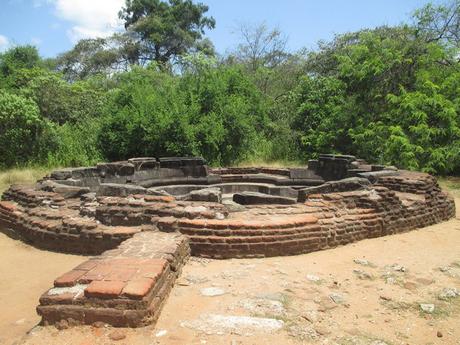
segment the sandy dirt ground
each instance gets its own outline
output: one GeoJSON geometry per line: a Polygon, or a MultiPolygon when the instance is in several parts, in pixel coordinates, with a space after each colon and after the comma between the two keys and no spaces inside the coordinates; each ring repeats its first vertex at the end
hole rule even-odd
{"type": "Polygon", "coordinates": [[[221,261],[191,258],[167,301],[156,325],[138,329],[117,329],[109,327],[73,327],[59,331],[53,326],[31,328],[38,320],[34,310],[39,296],[56,276],[83,260],[79,257],[38,251],[4,236],[0,236],[1,256],[0,302],[3,307],[0,316],[0,344],[40,345],[51,344],[86,345],[92,344],[177,345],[206,344],[210,345],[315,344],[369,345],[414,344],[460,344],[460,218],[457,210],[457,218],[443,223],[402,234],[363,241],[334,249],[297,256],[260,259],[226,260],[221,261]],[[28,333],[19,341],[17,336],[29,329],[28,333]]]}
{"type": "Polygon", "coordinates": [[[48,289],[53,281],[57,276],[79,264],[86,259],[82,256],[62,254],[39,250],[20,241],[12,239],[0,232],[0,304],[1,308],[0,319],[0,344],[11,344],[23,337],[25,333],[37,324],[41,320],[35,312],[39,296],[48,289]]]}

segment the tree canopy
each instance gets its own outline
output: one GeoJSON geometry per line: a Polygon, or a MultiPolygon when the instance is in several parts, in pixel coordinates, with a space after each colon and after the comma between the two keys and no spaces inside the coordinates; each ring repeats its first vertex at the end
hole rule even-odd
{"type": "Polygon", "coordinates": [[[388,164],[440,174],[460,174],[460,95],[459,28],[460,0],[435,5],[429,4],[415,12],[410,22],[394,26],[384,26],[339,34],[329,41],[320,42],[315,50],[288,51],[286,37],[280,29],[261,24],[246,24],[238,28],[241,43],[224,56],[217,55],[205,34],[216,25],[214,19],[206,16],[208,6],[188,0],[127,0],[120,13],[125,29],[109,37],[80,40],[73,49],[53,59],[43,60],[33,46],[16,46],[0,54],[0,115],[1,167],[29,164],[68,165],[92,164],[98,161],[124,159],[133,156],[202,155],[213,165],[228,165],[247,160],[289,160],[301,164],[323,152],[354,154],[371,162],[388,164]]]}
{"type": "Polygon", "coordinates": [[[206,28],[212,29],[215,25],[215,20],[211,17],[203,16],[208,10],[208,6],[200,3],[195,4],[190,0],[170,0],[167,2],[159,0],[126,0],[126,4],[122,9],[119,14],[120,19],[124,20],[125,29],[138,35],[142,43],[142,51],[139,57],[141,60],[154,61],[161,64],[165,64],[171,59],[187,52],[193,48],[199,47],[198,42],[201,40],[206,28]]]}

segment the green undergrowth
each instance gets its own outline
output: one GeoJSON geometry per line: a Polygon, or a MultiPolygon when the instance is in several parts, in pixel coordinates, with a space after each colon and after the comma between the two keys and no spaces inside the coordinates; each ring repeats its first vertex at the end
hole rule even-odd
{"type": "Polygon", "coordinates": [[[3,193],[10,185],[15,184],[24,184],[33,183],[44,176],[53,169],[42,167],[30,167],[28,168],[16,168],[0,171],[0,193],[3,193]]]}
{"type": "Polygon", "coordinates": [[[441,177],[443,178],[439,178],[439,183],[442,188],[447,190],[453,195],[456,197],[460,197],[460,177],[441,177]]]}
{"type": "Polygon", "coordinates": [[[273,161],[259,160],[255,159],[253,160],[245,160],[235,165],[235,166],[240,167],[266,167],[273,168],[296,167],[303,167],[307,166],[306,162],[290,160],[285,161],[277,160],[273,161]]]}

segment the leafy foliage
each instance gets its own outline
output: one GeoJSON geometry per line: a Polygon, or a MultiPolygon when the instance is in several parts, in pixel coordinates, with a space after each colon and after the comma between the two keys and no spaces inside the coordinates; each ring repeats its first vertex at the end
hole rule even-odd
{"type": "Polygon", "coordinates": [[[113,94],[108,110],[109,115],[103,125],[99,138],[100,145],[103,153],[110,159],[123,159],[137,155],[152,156],[183,155],[203,155],[215,164],[225,164],[238,160],[251,148],[251,144],[259,129],[263,127],[263,115],[260,95],[255,87],[239,69],[234,67],[222,67],[214,69],[207,69],[196,72],[188,71],[181,80],[152,69],[136,69],[119,77],[118,88],[113,94]]]}
{"type": "Polygon", "coordinates": [[[131,64],[139,64],[140,48],[139,42],[129,33],[117,33],[107,38],[85,39],[81,40],[69,51],[59,56],[56,62],[59,69],[69,81],[81,80],[99,74],[106,75],[111,73],[129,70],[131,64]]]}
{"type": "Polygon", "coordinates": [[[81,40],[74,48],[55,59],[42,60],[33,46],[13,47],[0,55],[0,167],[33,164],[53,166],[86,165],[102,160],[117,160],[139,156],[201,155],[214,165],[227,165],[249,160],[271,160],[304,161],[322,152],[355,154],[369,161],[440,174],[460,174],[460,65],[458,56],[460,0],[441,5],[428,5],[415,12],[411,25],[386,26],[338,35],[329,42],[320,42],[317,50],[293,53],[286,50],[286,37],[277,29],[270,29],[265,25],[240,27],[242,41],[233,52],[224,57],[216,57],[212,43],[204,37],[204,30],[215,27],[214,19],[206,16],[207,6],[187,0],[127,0],[119,16],[125,23],[125,31],[106,38],[81,40]]]}
{"type": "Polygon", "coordinates": [[[40,118],[37,105],[32,101],[19,96],[2,91],[0,91],[0,148],[1,166],[5,167],[23,164],[34,160],[38,160],[42,153],[41,149],[44,145],[43,141],[46,136],[46,132],[52,129],[50,125],[47,121],[40,118]]]}
{"type": "Polygon", "coordinates": [[[214,28],[215,24],[215,20],[211,17],[205,17],[204,14],[208,11],[208,7],[202,3],[195,4],[190,0],[169,0],[168,2],[157,0],[126,0],[126,4],[119,14],[120,19],[124,20],[126,29],[139,35],[143,46],[143,59],[149,60],[153,60],[160,64],[164,65],[172,58],[188,52],[191,48],[196,47],[196,43],[201,40],[205,28],[214,28]]]}
{"type": "Polygon", "coordinates": [[[418,36],[414,28],[405,26],[393,28],[380,28],[337,37],[333,43],[326,45],[310,56],[309,67],[312,76],[304,79],[292,93],[297,109],[291,129],[297,131],[300,145],[307,157],[321,151],[329,151],[355,154],[370,161],[396,165],[402,168],[415,169],[444,174],[457,172],[459,156],[459,133],[460,125],[457,104],[458,100],[453,89],[457,89],[458,75],[458,66],[452,51],[437,43],[427,41],[418,36]]]}

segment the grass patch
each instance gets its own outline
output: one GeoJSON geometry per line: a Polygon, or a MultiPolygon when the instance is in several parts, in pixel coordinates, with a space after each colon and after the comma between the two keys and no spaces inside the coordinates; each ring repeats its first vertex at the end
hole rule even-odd
{"type": "Polygon", "coordinates": [[[460,298],[453,298],[448,300],[439,300],[433,303],[435,307],[433,312],[429,313],[422,310],[420,306],[421,303],[428,303],[427,301],[421,302],[420,301],[411,303],[389,300],[391,301],[382,300],[381,304],[390,310],[406,312],[413,312],[418,313],[420,317],[430,316],[434,319],[441,319],[449,317],[453,315],[457,315],[460,310],[460,298]]]}
{"type": "Polygon", "coordinates": [[[338,339],[338,344],[343,345],[360,345],[377,344],[381,344],[392,345],[393,343],[385,339],[368,334],[363,333],[361,334],[355,335],[353,336],[345,337],[338,339]]]}
{"type": "Polygon", "coordinates": [[[440,185],[442,188],[447,190],[452,193],[455,197],[460,197],[460,177],[439,177],[438,181],[440,185]]]}
{"type": "MultiPolygon", "coordinates": [[[[444,300],[438,300],[435,304],[435,309],[433,313],[431,315],[435,318],[446,318],[454,315],[458,315],[460,312],[460,298],[456,297],[457,298],[451,298],[444,300]]],[[[422,315],[425,315],[425,313],[421,312],[422,315]]]]}
{"type": "Polygon", "coordinates": [[[414,306],[419,312],[419,316],[421,317],[430,316],[434,319],[438,319],[445,318],[449,317],[452,313],[452,311],[450,307],[447,303],[439,303],[439,302],[434,304],[435,308],[433,312],[429,313],[424,311],[420,308],[420,303],[416,303],[414,306]]]}
{"type": "Polygon", "coordinates": [[[387,308],[391,310],[400,311],[407,311],[414,310],[414,308],[418,308],[419,310],[419,306],[418,304],[416,305],[412,303],[402,302],[403,301],[385,300],[381,300],[380,303],[387,308]]]}
{"type": "Polygon", "coordinates": [[[2,193],[12,184],[24,184],[33,183],[44,176],[51,171],[49,168],[39,167],[37,168],[17,168],[0,171],[0,193],[2,193]]]}
{"type": "Polygon", "coordinates": [[[247,168],[256,167],[281,168],[298,167],[305,167],[308,165],[304,162],[298,161],[276,161],[254,160],[247,160],[241,162],[236,165],[238,167],[249,167],[247,168]]]}

